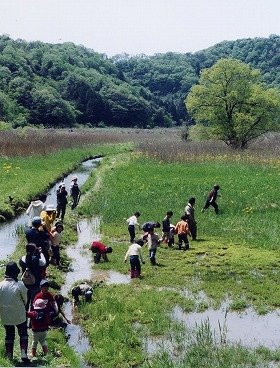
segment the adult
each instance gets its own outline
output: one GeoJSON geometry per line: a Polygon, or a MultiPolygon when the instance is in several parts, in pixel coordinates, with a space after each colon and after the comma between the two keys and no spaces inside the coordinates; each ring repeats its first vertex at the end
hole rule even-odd
{"type": "Polygon", "coordinates": [[[63,221],[65,214],[66,210],[66,206],[68,202],[67,198],[68,194],[68,193],[65,188],[65,184],[63,182],[59,187],[57,191],[57,218],[60,218],[62,222],[63,221]]]}
{"type": "Polygon", "coordinates": [[[210,204],[214,209],[216,214],[218,215],[219,212],[218,205],[216,202],[218,196],[220,196],[218,193],[220,186],[216,184],[215,184],[213,188],[208,194],[205,204],[201,212],[204,212],[205,210],[205,209],[209,208],[210,204]]]}
{"type": "Polygon", "coordinates": [[[27,356],[28,342],[27,323],[25,306],[27,302],[27,290],[22,281],[18,281],[18,277],[20,270],[16,263],[17,262],[10,262],[6,264],[5,279],[0,284],[0,316],[5,329],[5,354],[8,359],[12,360],[13,358],[14,343],[15,337],[15,328],[16,326],[20,340],[21,359],[25,364],[30,362],[27,356]]]}
{"type": "Polygon", "coordinates": [[[29,217],[29,221],[28,224],[31,228],[32,224],[32,221],[35,216],[40,216],[41,213],[46,207],[45,203],[48,195],[44,194],[34,199],[30,204],[26,211],[26,213],[29,217]]]}
{"type": "Polygon", "coordinates": [[[56,207],[52,204],[48,204],[45,210],[41,212],[40,217],[42,221],[43,224],[44,222],[44,225],[49,233],[50,233],[51,229],[56,218],[56,207]]]}
{"type": "Polygon", "coordinates": [[[35,244],[37,248],[41,248],[42,252],[43,253],[46,260],[46,266],[50,265],[49,264],[49,260],[50,240],[50,236],[49,232],[44,229],[42,225],[42,221],[40,217],[34,217],[32,221],[32,226],[31,228],[27,228],[25,232],[27,242],[35,244]]]}
{"type": "Polygon", "coordinates": [[[72,179],[70,187],[70,194],[72,198],[72,204],[71,209],[73,209],[78,205],[79,199],[81,192],[78,184],[77,181],[78,180],[76,176],[75,175],[72,179]]]}
{"type": "Polygon", "coordinates": [[[189,227],[190,232],[192,237],[192,240],[196,240],[197,238],[197,224],[195,220],[195,211],[194,207],[195,205],[195,201],[196,201],[194,197],[191,197],[188,202],[185,208],[185,215],[187,215],[187,219],[189,227]]]}
{"type": "Polygon", "coordinates": [[[23,273],[27,267],[34,277],[35,281],[33,285],[26,285],[27,291],[27,295],[28,297],[26,305],[26,310],[28,310],[30,305],[32,302],[35,296],[40,290],[40,283],[42,279],[42,271],[46,265],[46,260],[44,255],[42,252],[41,248],[37,248],[35,244],[29,242],[26,246],[26,254],[20,259],[19,263],[23,273]]]}
{"type": "Polygon", "coordinates": [[[90,249],[93,252],[91,253],[95,253],[94,260],[95,263],[99,263],[102,257],[105,262],[108,262],[109,260],[107,256],[108,253],[112,253],[112,248],[107,246],[99,241],[93,241],[91,246],[90,249]]]}

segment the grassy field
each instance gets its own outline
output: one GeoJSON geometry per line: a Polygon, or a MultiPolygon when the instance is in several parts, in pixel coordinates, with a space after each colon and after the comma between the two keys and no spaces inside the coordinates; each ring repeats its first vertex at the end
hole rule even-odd
{"type": "MultiPolygon", "coordinates": [[[[146,248],[143,249],[146,263],[143,267],[142,280],[135,280],[127,285],[104,285],[95,289],[93,304],[80,304],[77,313],[91,343],[91,349],[85,356],[90,366],[109,368],[138,367],[217,368],[271,367],[271,361],[278,367],[280,360],[280,350],[271,351],[265,348],[247,349],[239,345],[229,345],[215,340],[207,323],[197,327],[193,332],[172,319],[172,310],[178,305],[187,312],[219,306],[225,299],[229,300],[229,308],[240,311],[250,305],[261,314],[278,307],[280,261],[279,256],[279,196],[277,191],[280,171],[278,145],[268,146],[263,156],[254,145],[245,153],[232,151],[217,142],[197,143],[180,141],[178,132],[119,132],[105,132],[98,136],[75,132],[75,145],[70,138],[73,132],[65,133],[64,147],[53,147],[53,153],[44,155],[46,146],[41,149],[42,156],[34,155],[34,146],[39,147],[43,137],[33,140],[35,145],[22,145],[22,150],[1,158],[4,191],[0,191],[0,208],[3,213],[13,213],[14,209],[7,200],[8,195],[14,196],[18,207],[26,204],[33,195],[45,190],[51,183],[74,167],[83,159],[97,155],[107,155],[99,168],[84,186],[83,190],[88,191],[78,209],[81,217],[101,216],[102,241],[114,248],[108,263],[93,267],[106,270],[113,269],[127,275],[129,265],[122,262],[129,243],[125,219],[137,211],[141,212],[140,223],[152,220],[161,221],[167,210],[173,209],[173,224],[179,220],[189,197],[196,196],[196,216],[198,224],[198,242],[191,242],[191,251],[184,252],[161,245],[157,253],[158,267],[150,267],[146,248]],[[220,215],[216,216],[212,209],[200,214],[207,193],[216,181],[221,185],[220,215]],[[208,296],[205,300],[197,301],[197,295],[202,291],[208,296]],[[159,342],[153,354],[149,354],[155,342],[159,342]],[[129,141],[139,148],[131,153],[132,146],[129,141]],[[121,145],[111,146],[115,142],[125,142],[121,145]],[[102,147],[98,143],[111,143],[102,147]],[[26,154],[24,159],[16,156],[26,154]],[[36,176],[31,166],[36,167],[36,176]]],[[[77,356],[67,347],[62,331],[51,331],[49,342],[51,355],[37,364],[53,366],[78,366],[77,356]]],[[[64,237],[66,244],[74,241],[71,219],[66,218],[67,233],[64,237]]],[[[64,274],[51,266],[49,276],[61,285],[64,274]]],[[[0,350],[0,366],[10,365],[3,357],[3,346],[0,350]]],[[[17,260],[23,251],[23,242],[12,257],[17,260]]],[[[0,329],[0,338],[3,342],[3,329],[0,329]]]]}
{"type": "Polygon", "coordinates": [[[217,346],[207,328],[200,327],[202,333],[197,333],[197,339],[188,339],[171,317],[172,310],[176,304],[186,311],[203,310],[211,306],[218,307],[224,299],[230,299],[230,309],[239,310],[251,306],[262,314],[279,306],[279,274],[280,270],[279,253],[279,225],[280,216],[277,184],[279,176],[279,163],[275,160],[257,163],[256,157],[245,156],[216,155],[213,160],[206,155],[201,155],[199,160],[189,156],[184,162],[165,162],[163,155],[159,160],[160,153],[149,155],[148,150],[144,154],[120,155],[112,159],[108,158],[103,161],[95,179],[100,183],[87,197],[80,209],[81,216],[99,215],[102,219],[101,230],[104,242],[114,248],[109,264],[94,266],[104,269],[113,269],[128,274],[128,266],[123,263],[123,258],[129,243],[125,219],[137,210],[141,212],[140,223],[152,220],[161,221],[169,208],[174,211],[173,224],[178,221],[190,196],[197,197],[197,218],[199,233],[197,242],[191,242],[191,251],[183,252],[160,245],[157,257],[160,267],[153,268],[148,264],[147,249],[143,249],[147,263],[143,266],[143,278],[128,285],[105,286],[95,293],[95,303],[81,306],[80,314],[93,346],[87,356],[89,363],[101,367],[240,367],[267,366],[269,360],[279,361],[279,351],[271,352],[264,349],[249,350],[238,346],[217,346]],[[145,354],[144,343],[146,337],[167,339],[174,350],[179,349],[175,341],[182,339],[182,333],[189,343],[186,355],[182,346],[177,363],[166,353],[170,348],[164,348],[152,358],[145,354]],[[200,214],[207,192],[216,181],[220,184],[222,196],[219,201],[221,213],[217,217],[211,209],[200,214]],[[203,289],[208,298],[197,305],[195,296],[203,289]],[[189,290],[195,298],[182,297],[182,292],[189,290]],[[105,340],[110,334],[111,340],[105,340]]]}

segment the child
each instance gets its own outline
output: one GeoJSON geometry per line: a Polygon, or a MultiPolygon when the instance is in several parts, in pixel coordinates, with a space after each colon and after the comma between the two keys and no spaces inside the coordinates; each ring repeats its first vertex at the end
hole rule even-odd
{"type": "Polygon", "coordinates": [[[51,263],[53,263],[55,265],[60,266],[60,244],[62,235],[62,231],[64,230],[63,224],[59,222],[57,222],[53,228],[52,227],[50,235],[51,241],[52,256],[51,263]]]}
{"type": "Polygon", "coordinates": [[[184,250],[188,250],[189,248],[188,234],[189,235],[191,235],[189,229],[187,221],[187,215],[182,215],[181,217],[181,221],[178,222],[175,227],[175,233],[178,234],[178,240],[179,250],[181,250],[183,242],[184,242],[185,248],[184,246],[184,250]]]}
{"type": "Polygon", "coordinates": [[[157,265],[156,264],[156,256],[157,248],[160,242],[158,234],[154,233],[154,229],[153,229],[149,231],[147,236],[146,237],[148,246],[150,261],[153,266],[157,265]]]}
{"type": "Polygon", "coordinates": [[[37,353],[37,347],[39,341],[41,345],[45,356],[48,352],[48,346],[46,340],[47,333],[50,323],[50,319],[47,313],[45,300],[41,299],[37,299],[33,305],[33,311],[27,312],[27,315],[30,319],[33,333],[32,352],[33,357],[35,357],[37,353]]]}
{"type": "Polygon", "coordinates": [[[209,193],[204,206],[201,212],[204,212],[210,205],[213,207],[214,207],[215,212],[218,216],[219,211],[218,210],[218,206],[216,202],[218,196],[219,198],[220,196],[218,193],[220,186],[216,184],[215,184],[213,188],[209,193]]]}
{"type": "MultiPolygon", "coordinates": [[[[162,232],[163,232],[161,241],[163,241],[168,244],[169,247],[173,246],[172,245],[172,236],[171,232],[170,219],[173,215],[173,211],[168,211],[167,210],[166,215],[162,222],[162,232]]],[[[174,241],[174,237],[173,235],[173,239],[174,241]]]]}
{"type": "Polygon", "coordinates": [[[140,229],[140,226],[137,221],[137,220],[140,216],[140,214],[139,212],[135,212],[133,216],[130,217],[126,220],[128,224],[128,231],[130,235],[130,242],[133,243],[135,239],[135,226],[138,225],[140,229]]]}
{"type": "Polygon", "coordinates": [[[98,241],[93,241],[90,249],[94,254],[95,252],[94,261],[95,263],[99,263],[101,259],[101,255],[105,262],[109,262],[109,260],[107,256],[108,253],[112,253],[112,251],[113,251],[111,247],[108,247],[102,243],[98,241]]]}
{"type": "Polygon", "coordinates": [[[90,302],[92,299],[93,290],[92,286],[88,285],[88,284],[84,282],[77,286],[72,289],[71,293],[74,298],[75,305],[76,304],[80,303],[79,296],[84,296],[84,298],[86,302],[90,302]]]}
{"type": "Polygon", "coordinates": [[[194,207],[195,205],[195,201],[196,201],[194,197],[191,197],[188,202],[187,206],[185,208],[185,215],[189,216],[188,217],[188,224],[190,232],[192,236],[192,240],[194,240],[195,241],[197,237],[197,224],[195,220],[195,211],[194,207]]]}
{"type": "Polygon", "coordinates": [[[134,243],[130,246],[125,256],[124,262],[126,262],[129,255],[130,261],[130,268],[131,278],[136,278],[141,276],[141,270],[140,259],[143,265],[145,263],[142,256],[141,249],[144,244],[144,242],[141,238],[134,243]]]}

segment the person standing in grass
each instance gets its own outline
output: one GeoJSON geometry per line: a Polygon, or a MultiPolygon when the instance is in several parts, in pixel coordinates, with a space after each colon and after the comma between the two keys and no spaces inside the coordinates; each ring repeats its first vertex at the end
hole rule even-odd
{"type": "Polygon", "coordinates": [[[183,249],[182,248],[183,242],[184,244],[184,250],[188,250],[189,248],[189,246],[188,235],[192,235],[191,234],[189,230],[187,219],[188,219],[187,215],[182,215],[181,217],[181,221],[178,222],[175,227],[175,233],[178,234],[178,240],[179,250],[183,249]]]}
{"type": "Polygon", "coordinates": [[[30,362],[27,356],[28,341],[27,324],[26,311],[25,306],[27,302],[27,290],[22,281],[17,280],[20,270],[15,262],[10,262],[6,264],[5,279],[0,284],[0,315],[2,323],[5,329],[5,356],[12,361],[13,355],[15,336],[15,326],[17,329],[20,340],[20,346],[22,362],[26,364],[30,362]]]}
{"type": "Polygon", "coordinates": [[[201,212],[203,212],[211,205],[214,209],[216,214],[220,213],[219,212],[218,205],[216,202],[218,196],[219,198],[220,196],[218,193],[219,189],[220,191],[220,186],[216,184],[215,184],[213,188],[209,193],[206,200],[205,204],[201,212]]]}
{"type": "Polygon", "coordinates": [[[156,256],[157,248],[160,243],[161,239],[160,241],[158,234],[154,233],[154,228],[150,230],[149,230],[147,235],[145,238],[147,242],[148,246],[149,256],[151,264],[154,266],[157,264],[156,261],[156,256]]]}
{"type": "Polygon", "coordinates": [[[191,197],[188,202],[187,206],[185,208],[185,215],[189,216],[188,217],[188,222],[189,228],[192,238],[192,240],[196,240],[197,236],[197,224],[195,220],[195,211],[194,207],[195,203],[195,198],[193,197],[191,197]]]}
{"type": "Polygon", "coordinates": [[[130,242],[133,243],[135,239],[135,228],[136,224],[140,229],[140,226],[138,222],[138,218],[140,217],[140,212],[135,212],[134,215],[133,215],[126,220],[128,224],[128,230],[130,237],[130,242]]]}
{"type": "Polygon", "coordinates": [[[173,215],[173,211],[167,211],[165,216],[162,222],[162,237],[161,241],[167,243],[170,248],[172,245],[172,236],[171,231],[170,220],[173,215]]]}
{"type": "Polygon", "coordinates": [[[140,261],[141,261],[143,265],[145,263],[142,256],[141,249],[144,244],[144,242],[141,238],[134,243],[130,245],[124,259],[124,263],[125,261],[126,263],[128,256],[130,260],[130,272],[131,278],[136,278],[141,276],[141,266],[140,261]]]}
{"type": "Polygon", "coordinates": [[[38,297],[34,302],[32,311],[27,312],[27,316],[30,318],[33,335],[32,350],[32,356],[36,358],[37,352],[37,346],[40,341],[44,355],[47,355],[48,351],[48,346],[46,340],[47,332],[49,328],[51,320],[48,314],[46,301],[38,297]]]}

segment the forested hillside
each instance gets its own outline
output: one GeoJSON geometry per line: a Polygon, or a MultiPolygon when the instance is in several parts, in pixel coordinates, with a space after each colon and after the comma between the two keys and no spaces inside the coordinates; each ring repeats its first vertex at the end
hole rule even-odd
{"type": "Polygon", "coordinates": [[[276,87],[280,88],[280,37],[275,35],[265,38],[245,39],[234,41],[224,41],[208,49],[192,54],[167,53],[150,56],[141,55],[134,57],[123,54],[111,58],[80,46],[68,43],[54,45],[40,42],[28,42],[21,40],[13,40],[5,35],[0,37],[0,120],[8,122],[15,127],[28,124],[61,127],[70,127],[76,124],[85,124],[92,126],[152,127],[157,126],[171,126],[188,120],[188,115],[183,101],[192,85],[197,82],[200,72],[203,68],[212,66],[218,59],[229,57],[236,58],[261,70],[265,82],[276,87]]]}

